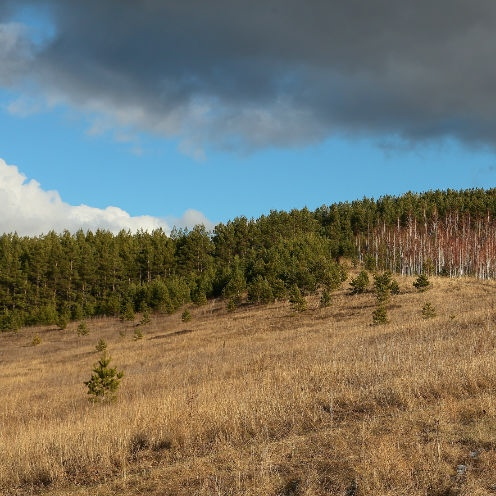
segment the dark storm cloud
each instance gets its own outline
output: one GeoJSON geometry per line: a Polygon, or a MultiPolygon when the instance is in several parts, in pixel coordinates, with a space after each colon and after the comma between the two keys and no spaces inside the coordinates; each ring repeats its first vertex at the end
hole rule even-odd
{"type": "MultiPolygon", "coordinates": [[[[26,42],[12,26],[3,30],[12,42],[11,51],[2,57],[11,64],[23,60],[12,71],[36,82],[42,91],[86,111],[97,112],[117,124],[180,138],[191,148],[207,144],[244,149],[272,145],[298,145],[339,133],[379,136],[394,134],[413,141],[449,136],[468,142],[496,144],[496,66],[493,61],[496,44],[496,3],[492,0],[388,0],[309,0],[305,2],[292,0],[211,0],[207,1],[177,0],[40,0],[36,2],[6,1],[0,11],[5,27],[19,6],[28,4],[49,11],[55,32],[45,44],[33,47],[26,56],[26,42]],[[12,58],[18,48],[20,57],[12,58]]],[[[8,67],[0,70],[0,81],[7,80],[8,67]]]]}

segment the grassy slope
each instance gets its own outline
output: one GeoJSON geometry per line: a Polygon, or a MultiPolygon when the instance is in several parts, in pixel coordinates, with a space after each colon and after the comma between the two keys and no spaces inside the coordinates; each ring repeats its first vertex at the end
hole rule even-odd
{"type": "Polygon", "coordinates": [[[471,280],[434,279],[434,288],[423,294],[414,293],[411,278],[399,279],[402,293],[392,299],[389,325],[372,327],[373,294],[350,296],[344,290],[335,294],[331,308],[318,309],[318,301],[309,300],[309,311],[294,315],[285,303],[264,307],[245,307],[228,314],[222,302],[191,309],[193,320],[182,324],[179,314],[154,318],[144,329],[143,340],[133,341],[134,325],[106,319],[88,322],[89,335],[77,337],[75,324],[64,331],[40,328],[0,335],[0,495],[48,494],[53,495],[239,495],[483,495],[496,494],[496,313],[494,306],[496,283],[471,280]],[[87,399],[83,385],[99,355],[94,347],[101,337],[107,341],[114,365],[126,372],[117,402],[92,405],[87,399]],[[435,306],[439,316],[423,321],[420,310],[427,300],[435,306]],[[31,345],[35,333],[43,340],[37,347],[31,345]]]}

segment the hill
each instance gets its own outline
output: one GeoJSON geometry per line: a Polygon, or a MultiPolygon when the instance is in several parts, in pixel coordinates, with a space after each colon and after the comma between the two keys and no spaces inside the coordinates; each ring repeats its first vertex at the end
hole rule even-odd
{"type": "Polygon", "coordinates": [[[389,305],[389,325],[371,326],[375,299],[372,293],[349,295],[347,283],[333,294],[329,308],[319,308],[318,295],[307,296],[308,310],[296,314],[285,300],[262,306],[240,306],[233,312],[227,312],[225,302],[214,300],[201,307],[187,306],[193,319],[183,323],[180,313],[154,315],[146,326],[110,318],[87,320],[88,335],[78,334],[76,322],[61,330],[53,326],[24,328],[0,334],[0,389],[3,399],[0,408],[0,494],[21,496],[39,494],[54,496],[217,495],[431,495],[488,495],[496,493],[496,310],[494,306],[495,282],[472,279],[431,278],[434,288],[424,293],[415,292],[412,277],[398,277],[400,292],[389,305]],[[89,402],[84,384],[100,354],[94,349],[100,338],[106,341],[113,365],[125,373],[116,401],[100,403],[89,402]],[[420,310],[427,301],[436,309],[436,316],[425,320],[420,310]]]}
{"type": "Polygon", "coordinates": [[[339,261],[345,258],[372,271],[380,270],[405,275],[473,276],[482,279],[496,279],[496,189],[486,190],[473,189],[461,191],[433,191],[420,194],[408,193],[399,197],[386,196],[377,200],[366,199],[323,206],[312,212],[307,209],[271,212],[256,219],[240,217],[217,226],[209,233],[204,226],[197,226],[190,231],[174,229],[169,235],[161,230],[134,233],[122,231],[117,234],[102,230],[59,234],[52,232],[34,238],[20,237],[14,233],[0,235],[0,330],[14,330],[27,325],[58,325],[63,329],[68,322],[93,317],[112,317],[143,311],[172,313],[185,304],[192,302],[201,305],[211,299],[223,297],[235,308],[244,292],[253,303],[268,303],[289,298],[295,289],[307,296],[336,289],[345,275],[339,261]]]}

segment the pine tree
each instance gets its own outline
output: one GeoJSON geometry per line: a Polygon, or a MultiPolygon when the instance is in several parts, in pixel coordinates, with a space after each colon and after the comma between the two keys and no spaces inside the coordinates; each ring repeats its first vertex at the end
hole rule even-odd
{"type": "Polygon", "coordinates": [[[87,394],[91,395],[91,399],[95,401],[113,399],[120,385],[120,381],[125,374],[121,371],[118,372],[116,368],[108,367],[111,361],[111,357],[105,351],[98,362],[93,369],[93,373],[90,379],[84,383],[88,389],[87,394]]]}
{"type": "Polygon", "coordinates": [[[102,337],[98,342],[95,348],[96,348],[96,351],[101,352],[105,352],[107,348],[107,344],[105,340],[102,337]]]}
{"type": "Polygon", "coordinates": [[[391,275],[389,272],[385,272],[382,274],[378,274],[374,276],[374,287],[377,300],[379,305],[384,305],[388,303],[390,299],[391,291],[391,284],[392,282],[391,275]]]}
{"type": "Polygon", "coordinates": [[[355,278],[351,280],[350,284],[351,288],[350,290],[351,294],[359,294],[364,293],[368,286],[370,282],[369,277],[367,271],[362,270],[355,278]]]}
{"type": "Polygon", "coordinates": [[[306,300],[302,294],[300,290],[295,283],[290,290],[290,295],[289,300],[291,304],[292,309],[297,312],[302,312],[306,310],[307,304],[306,300]]]}
{"type": "Polygon", "coordinates": [[[436,316],[436,311],[434,306],[429,302],[428,302],[423,305],[421,313],[423,318],[426,319],[432,318],[436,316]]]}
{"type": "Polygon", "coordinates": [[[378,325],[387,324],[389,321],[387,313],[387,309],[385,305],[379,304],[374,311],[372,315],[373,321],[373,325],[378,325]]]}
{"type": "Polygon", "coordinates": [[[185,309],[182,314],[181,318],[182,322],[189,322],[192,318],[192,316],[188,309],[185,309]]]}
{"type": "Polygon", "coordinates": [[[423,292],[430,288],[431,284],[429,280],[427,275],[424,273],[419,275],[413,284],[413,285],[419,292],[423,292]]]}
{"type": "Polygon", "coordinates": [[[389,321],[387,311],[387,305],[389,302],[392,294],[399,294],[399,285],[392,277],[391,272],[387,271],[385,273],[374,275],[374,287],[377,304],[376,308],[372,315],[373,319],[373,325],[387,324],[389,321]]]}
{"type": "Polygon", "coordinates": [[[78,336],[87,335],[89,334],[89,331],[86,322],[83,320],[78,324],[77,331],[78,336]]]}
{"type": "Polygon", "coordinates": [[[331,304],[331,296],[330,292],[326,289],[324,289],[321,295],[319,304],[320,308],[326,308],[330,306],[331,304]]]}
{"type": "Polygon", "coordinates": [[[232,270],[229,279],[222,292],[224,297],[230,301],[232,301],[236,308],[242,301],[244,291],[246,290],[246,280],[242,270],[240,266],[236,265],[232,270]]]}
{"type": "Polygon", "coordinates": [[[248,285],[248,300],[253,303],[258,304],[266,304],[270,303],[274,301],[274,295],[272,289],[268,280],[260,275],[257,275],[252,282],[248,285]]]}
{"type": "Polygon", "coordinates": [[[135,317],[134,307],[131,301],[127,301],[125,304],[121,314],[121,320],[126,321],[134,321],[135,317]]]}
{"type": "Polygon", "coordinates": [[[139,325],[146,325],[150,323],[151,323],[151,319],[150,310],[149,312],[148,308],[145,308],[143,312],[142,317],[139,323],[139,325]]]}

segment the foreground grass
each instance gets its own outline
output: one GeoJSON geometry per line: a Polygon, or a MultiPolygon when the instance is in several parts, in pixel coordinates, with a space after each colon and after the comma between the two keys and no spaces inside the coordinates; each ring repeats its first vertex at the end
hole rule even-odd
{"type": "Polygon", "coordinates": [[[156,495],[427,495],[432,496],[496,494],[496,310],[494,306],[495,283],[470,280],[434,280],[434,288],[425,294],[414,293],[411,278],[400,279],[402,294],[394,297],[389,311],[390,323],[384,326],[370,326],[375,297],[370,294],[351,296],[339,291],[328,309],[318,309],[318,301],[310,301],[308,311],[295,315],[286,304],[243,308],[228,314],[221,302],[190,310],[194,319],[183,324],[179,315],[154,317],[139,340],[133,340],[134,324],[105,320],[88,322],[89,336],[77,336],[75,325],[64,331],[40,328],[0,335],[0,494],[21,496],[32,494],[99,496],[156,495]],[[88,401],[84,386],[99,355],[94,348],[99,339],[106,339],[114,365],[126,372],[116,402],[95,405],[88,401]],[[429,301],[437,310],[436,318],[422,320],[421,307],[429,301]],[[36,334],[42,342],[33,347],[36,334]]]}

